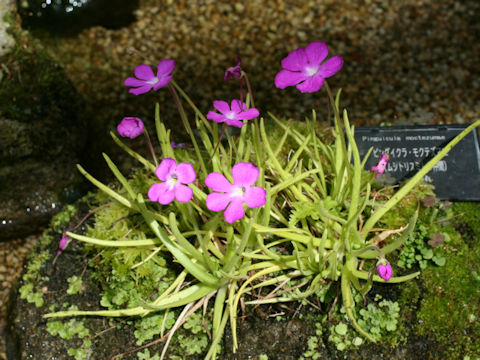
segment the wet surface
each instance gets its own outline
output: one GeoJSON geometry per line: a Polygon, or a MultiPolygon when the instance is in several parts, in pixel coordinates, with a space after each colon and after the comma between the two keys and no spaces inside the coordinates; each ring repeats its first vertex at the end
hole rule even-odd
{"type": "Polygon", "coordinates": [[[75,36],[81,31],[93,26],[102,26],[109,29],[116,29],[127,26],[136,20],[133,12],[138,6],[140,0],[35,0],[21,1],[17,1],[19,11],[25,28],[34,32],[47,32],[49,36],[60,37],[64,37],[75,36]]]}

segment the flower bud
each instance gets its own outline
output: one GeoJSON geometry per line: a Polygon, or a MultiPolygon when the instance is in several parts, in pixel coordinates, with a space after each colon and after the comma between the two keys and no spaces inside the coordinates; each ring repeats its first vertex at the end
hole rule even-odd
{"type": "Polygon", "coordinates": [[[62,233],[62,236],[58,246],[58,249],[57,253],[58,255],[66,248],[68,244],[71,240],[67,235],[66,232],[73,230],[71,229],[67,229],[66,231],[62,233]]]}
{"type": "Polygon", "coordinates": [[[235,78],[241,78],[242,74],[241,65],[241,61],[240,57],[237,57],[237,62],[234,67],[230,67],[225,71],[224,80],[225,81],[233,80],[235,78]]]}
{"type": "Polygon", "coordinates": [[[378,274],[383,280],[388,281],[389,281],[392,276],[393,271],[391,266],[388,262],[384,263],[385,264],[379,263],[377,266],[377,272],[378,274]]]}
{"type": "Polygon", "coordinates": [[[123,137],[128,137],[132,139],[136,137],[142,133],[144,129],[144,125],[141,119],[140,118],[132,117],[125,117],[117,127],[117,130],[119,134],[123,137]]]}

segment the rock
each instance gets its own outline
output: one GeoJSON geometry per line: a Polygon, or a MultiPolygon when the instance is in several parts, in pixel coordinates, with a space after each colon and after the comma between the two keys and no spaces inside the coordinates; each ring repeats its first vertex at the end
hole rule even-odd
{"type": "Polygon", "coordinates": [[[22,1],[19,13],[22,17],[25,28],[33,31],[40,30],[44,30],[54,36],[60,37],[76,35],[84,29],[94,26],[102,26],[112,29],[116,29],[126,26],[136,20],[133,12],[138,6],[140,0],[80,0],[76,1],[58,0],[53,1],[45,0],[26,0],[22,1]]]}
{"type": "MultiPolygon", "coordinates": [[[[7,54],[14,46],[15,42],[13,38],[6,30],[10,27],[10,23],[4,19],[4,15],[3,14],[7,14],[11,12],[13,8],[13,0],[5,0],[0,3],[0,14],[2,14],[0,18],[0,56],[7,54]]],[[[1,80],[1,73],[0,71],[0,82],[1,80]]]]}
{"type": "Polygon", "coordinates": [[[22,236],[37,231],[38,227],[47,224],[50,217],[60,209],[62,205],[79,197],[85,192],[85,184],[75,168],[85,150],[87,128],[85,118],[82,117],[83,101],[71,83],[67,78],[65,72],[42,47],[38,42],[22,31],[12,17],[11,26],[16,41],[15,50],[1,58],[3,76],[0,83],[0,185],[0,239],[22,236]]]}

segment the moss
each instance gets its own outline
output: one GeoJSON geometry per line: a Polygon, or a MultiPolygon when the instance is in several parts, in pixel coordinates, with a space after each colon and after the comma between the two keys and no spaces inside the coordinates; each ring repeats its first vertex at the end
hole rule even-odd
{"type": "Polygon", "coordinates": [[[65,231],[65,224],[69,223],[73,217],[77,214],[78,208],[74,205],[66,205],[59,214],[58,214],[53,218],[52,218],[50,226],[52,228],[56,231],[61,231],[61,232],[65,231]]]}
{"type": "Polygon", "coordinates": [[[425,292],[418,315],[420,322],[417,330],[419,334],[430,336],[446,345],[449,359],[458,359],[460,354],[471,355],[478,355],[480,351],[480,323],[471,320],[480,317],[480,278],[474,274],[480,274],[480,264],[477,260],[480,256],[480,248],[478,244],[478,221],[480,217],[478,204],[455,204],[452,214],[459,212],[461,217],[451,218],[456,221],[445,221],[441,223],[444,231],[449,235],[450,241],[443,250],[446,261],[445,266],[441,268],[430,266],[421,274],[425,292]],[[475,233],[477,246],[470,246],[466,241],[455,229],[460,223],[460,218],[462,223],[468,225],[475,233]]]}
{"type": "MultiPolygon", "coordinates": [[[[89,359],[92,353],[91,348],[92,343],[89,338],[90,334],[90,330],[85,325],[85,320],[76,318],[65,320],[48,320],[46,326],[46,330],[53,336],[58,336],[66,340],[76,339],[81,345],[77,348],[69,348],[67,351],[68,354],[77,360],[85,360],[89,359]]],[[[69,308],[72,309],[78,309],[74,306],[69,308]]]]}
{"type": "Polygon", "coordinates": [[[42,275],[40,270],[45,262],[50,256],[49,252],[45,250],[33,256],[30,256],[25,274],[23,276],[23,285],[19,288],[20,298],[26,300],[30,303],[34,303],[36,307],[42,307],[44,303],[43,294],[42,287],[43,289],[44,284],[48,281],[48,277],[42,275]]]}
{"type": "Polygon", "coordinates": [[[83,287],[83,285],[82,278],[75,275],[67,279],[69,286],[66,292],[70,295],[75,294],[76,294],[82,291],[83,287]]]}
{"type": "Polygon", "coordinates": [[[452,208],[453,212],[459,215],[459,217],[454,219],[453,224],[455,228],[462,236],[463,241],[469,246],[480,245],[480,203],[467,202],[463,203],[455,203],[452,208]]]}
{"type": "MultiPolygon", "coordinates": [[[[185,329],[184,333],[180,333],[176,338],[176,342],[181,353],[187,356],[204,353],[208,348],[209,343],[209,339],[205,331],[202,321],[203,321],[203,317],[201,313],[193,313],[187,320],[183,326],[183,329],[185,329]]],[[[211,325],[209,321],[207,321],[208,330],[211,331],[211,325]]]]}
{"type": "Polygon", "coordinates": [[[138,360],[160,360],[160,355],[158,354],[156,354],[152,356],[150,355],[150,351],[147,349],[146,349],[142,352],[138,352],[137,355],[138,356],[138,360]]]}

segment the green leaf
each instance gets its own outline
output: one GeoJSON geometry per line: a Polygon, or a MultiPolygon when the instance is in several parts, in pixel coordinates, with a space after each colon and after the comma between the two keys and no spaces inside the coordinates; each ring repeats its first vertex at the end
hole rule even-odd
{"type": "Polygon", "coordinates": [[[433,262],[438,266],[444,266],[446,261],[447,260],[443,257],[438,256],[434,256],[432,259],[433,262]]]}
{"type": "Polygon", "coordinates": [[[348,328],[348,326],[344,323],[340,323],[335,326],[335,332],[340,335],[346,335],[348,328]]]}

